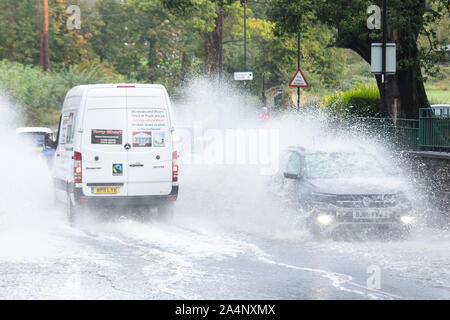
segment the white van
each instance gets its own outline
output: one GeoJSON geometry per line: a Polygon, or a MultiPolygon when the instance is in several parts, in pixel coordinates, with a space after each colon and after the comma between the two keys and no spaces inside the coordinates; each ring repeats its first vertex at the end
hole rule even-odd
{"type": "Polygon", "coordinates": [[[138,206],[157,207],[160,216],[172,216],[173,207],[178,195],[178,176],[177,153],[174,149],[172,135],[174,130],[169,96],[164,86],[143,84],[103,84],[77,86],[69,91],[63,105],[56,145],[53,172],[56,199],[67,204],[67,213],[72,223],[78,210],[84,206],[119,207],[138,206]]]}

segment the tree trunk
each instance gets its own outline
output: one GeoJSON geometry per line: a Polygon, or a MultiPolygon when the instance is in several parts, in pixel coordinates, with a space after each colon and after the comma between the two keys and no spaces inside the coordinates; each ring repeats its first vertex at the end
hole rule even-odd
{"type": "MultiPolygon", "coordinates": [[[[422,79],[422,74],[418,57],[418,49],[416,41],[416,35],[405,32],[402,36],[400,30],[393,30],[389,35],[389,41],[397,43],[397,61],[407,60],[414,62],[400,68],[397,66],[396,74],[387,77],[387,85],[386,94],[388,113],[388,117],[394,117],[415,119],[419,117],[419,108],[430,107],[422,79]]],[[[371,64],[371,41],[363,41],[356,39],[343,46],[356,52],[366,61],[371,64]]],[[[381,94],[381,76],[376,76],[378,88],[381,94]]]]}
{"type": "Polygon", "coordinates": [[[38,37],[40,52],[40,64],[41,70],[44,70],[44,58],[43,39],[42,25],[41,10],[41,0],[38,0],[37,5],[37,12],[38,32],[38,37]]]}
{"type": "MultiPolygon", "coordinates": [[[[427,97],[423,82],[420,79],[422,74],[419,66],[413,66],[402,70],[397,71],[396,75],[392,77],[398,90],[398,97],[400,102],[399,109],[399,113],[401,117],[409,118],[415,119],[419,117],[419,109],[429,107],[429,103],[427,97]]],[[[390,94],[394,98],[398,98],[394,96],[395,92],[390,94]]],[[[391,92],[393,86],[388,86],[391,92]]],[[[392,98],[388,102],[392,104],[392,98]]],[[[390,96],[388,93],[388,99],[390,96]]]]}
{"type": "Polygon", "coordinates": [[[218,73],[219,86],[220,88],[222,83],[223,65],[223,26],[224,12],[223,7],[219,7],[218,18],[218,37],[219,50],[218,73]]]}
{"type": "Polygon", "coordinates": [[[49,36],[49,13],[48,0],[43,0],[44,19],[43,34],[43,48],[44,56],[43,63],[44,63],[43,67],[43,71],[45,72],[49,70],[50,66],[50,57],[49,36]]]}
{"type": "Polygon", "coordinates": [[[215,19],[215,28],[210,32],[201,34],[205,44],[205,68],[206,73],[214,78],[221,75],[222,71],[222,40],[223,18],[224,15],[222,7],[217,7],[216,11],[217,15],[215,19]]]}
{"type": "MultiPolygon", "coordinates": [[[[407,60],[414,62],[405,67],[399,68],[394,76],[392,76],[396,89],[398,90],[396,98],[398,97],[400,104],[399,109],[402,117],[411,118],[419,118],[419,109],[429,107],[429,103],[424,86],[419,58],[419,52],[416,40],[417,39],[417,35],[407,31],[394,30],[391,34],[391,39],[397,43],[397,45],[401,50],[397,49],[397,61],[407,60]]],[[[391,85],[389,87],[392,92],[391,85]]]]}

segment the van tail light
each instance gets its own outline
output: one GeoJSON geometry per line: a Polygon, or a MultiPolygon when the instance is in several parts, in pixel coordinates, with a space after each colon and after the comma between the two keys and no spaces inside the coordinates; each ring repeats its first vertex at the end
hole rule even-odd
{"type": "Polygon", "coordinates": [[[172,163],[172,177],[173,182],[178,182],[178,179],[179,167],[177,163],[178,156],[178,152],[176,151],[173,152],[172,163]]]}
{"type": "Polygon", "coordinates": [[[81,153],[77,152],[74,152],[74,183],[82,183],[82,157],[81,153]]]}

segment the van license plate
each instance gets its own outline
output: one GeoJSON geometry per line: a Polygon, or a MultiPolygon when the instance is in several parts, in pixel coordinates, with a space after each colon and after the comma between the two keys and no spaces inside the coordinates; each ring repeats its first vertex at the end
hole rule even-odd
{"type": "Polygon", "coordinates": [[[96,194],[119,194],[120,192],[120,187],[94,187],[93,189],[93,193],[96,194]]]}

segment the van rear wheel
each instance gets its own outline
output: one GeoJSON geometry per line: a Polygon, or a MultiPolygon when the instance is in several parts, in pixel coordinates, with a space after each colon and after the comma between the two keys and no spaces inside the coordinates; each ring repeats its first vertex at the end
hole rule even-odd
{"type": "Polygon", "coordinates": [[[174,203],[168,203],[170,204],[165,204],[158,207],[158,219],[165,222],[169,222],[173,220],[175,212],[175,208],[174,203]]]}

